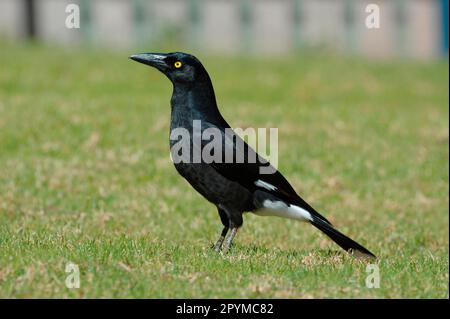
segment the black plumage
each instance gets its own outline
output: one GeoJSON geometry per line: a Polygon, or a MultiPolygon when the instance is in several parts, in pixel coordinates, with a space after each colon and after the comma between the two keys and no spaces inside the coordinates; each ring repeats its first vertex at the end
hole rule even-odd
{"type": "Polygon", "coordinates": [[[219,239],[213,247],[217,250],[228,250],[238,229],[243,223],[242,213],[251,212],[261,215],[271,215],[290,218],[309,222],[327,235],[341,247],[347,251],[359,256],[375,257],[372,253],[334,228],[330,222],[300,197],[282,174],[261,157],[237,135],[229,134],[231,129],[218,110],[214,90],[209,75],[198,59],[186,53],[177,52],[168,54],[158,53],[144,53],[131,56],[133,60],[155,67],[169,78],[173,84],[173,92],[171,100],[171,120],[170,129],[172,134],[178,127],[194,133],[194,120],[199,124],[200,133],[211,128],[220,133],[223,152],[220,161],[207,162],[202,158],[197,162],[193,161],[195,151],[202,151],[208,142],[202,139],[191,138],[188,142],[189,155],[174,151],[175,145],[181,141],[171,136],[170,143],[173,158],[185,160],[175,162],[176,169],[200,194],[216,206],[224,228],[219,239]],[[226,161],[225,154],[232,149],[233,162],[226,161]],[[260,169],[270,167],[274,174],[262,174],[260,169]],[[239,162],[237,157],[242,155],[243,161],[239,162]]]}

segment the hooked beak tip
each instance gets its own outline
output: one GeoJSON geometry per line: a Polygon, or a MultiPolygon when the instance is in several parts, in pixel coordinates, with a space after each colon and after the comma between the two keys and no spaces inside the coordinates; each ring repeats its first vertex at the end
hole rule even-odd
{"type": "Polygon", "coordinates": [[[139,54],[137,54],[129,56],[129,59],[139,62],[142,62],[143,59],[139,57],[139,54]]]}

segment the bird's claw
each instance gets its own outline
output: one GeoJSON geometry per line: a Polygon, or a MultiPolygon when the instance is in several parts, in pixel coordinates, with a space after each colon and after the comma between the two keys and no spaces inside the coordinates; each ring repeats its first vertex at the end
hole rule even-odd
{"type": "Polygon", "coordinates": [[[224,236],[221,236],[217,241],[212,247],[215,252],[220,252],[225,238],[224,236]]]}

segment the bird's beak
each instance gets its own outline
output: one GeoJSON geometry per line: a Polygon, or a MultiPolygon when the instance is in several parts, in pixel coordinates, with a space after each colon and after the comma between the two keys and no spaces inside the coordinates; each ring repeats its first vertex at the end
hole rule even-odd
{"type": "Polygon", "coordinates": [[[155,53],[140,53],[142,54],[137,54],[130,56],[130,59],[156,68],[161,71],[164,71],[168,66],[164,60],[167,56],[165,54],[155,53]]]}

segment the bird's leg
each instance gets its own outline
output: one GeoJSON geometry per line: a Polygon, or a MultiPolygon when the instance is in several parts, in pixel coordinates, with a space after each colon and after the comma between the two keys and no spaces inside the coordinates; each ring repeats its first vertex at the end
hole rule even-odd
{"type": "Polygon", "coordinates": [[[230,233],[225,240],[224,246],[223,247],[223,251],[224,253],[228,252],[231,246],[232,242],[234,238],[237,233],[238,229],[237,227],[232,227],[232,228],[230,233]]]}
{"type": "Polygon", "coordinates": [[[225,226],[222,231],[220,238],[217,241],[213,247],[213,249],[217,252],[219,252],[225,239],[225,237],[229,229],[229,227],[225,226]]]}
{"type": "Polygon", "coordinates": [[[220,205],[216,208],[218,208],[218,212],[222,223],[224,227],[223,229],[220,237],[212,248],[217,252],[219,252],[221,248],[227,234],[230,227],[230,223],[228,215],[224,209],[220,205]]]}

